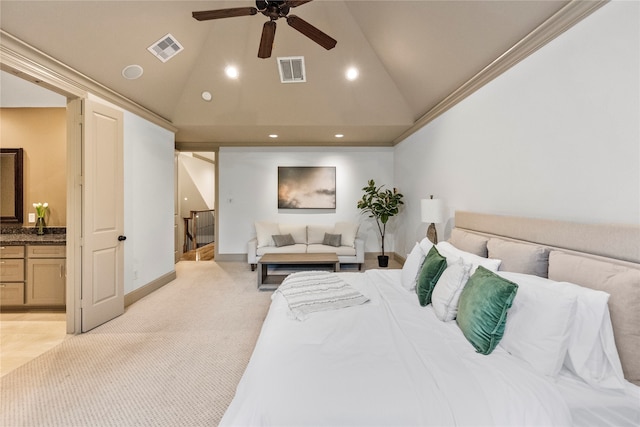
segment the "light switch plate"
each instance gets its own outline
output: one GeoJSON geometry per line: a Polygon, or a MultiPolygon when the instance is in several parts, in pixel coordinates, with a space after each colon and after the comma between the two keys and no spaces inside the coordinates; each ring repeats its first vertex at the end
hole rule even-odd
{"type": "Polygon", "coordinates": [[[29,213],[28,216],[28,222],[31,223],[35,223],[36,219],[35,217],[35,213],[29,213]]]}

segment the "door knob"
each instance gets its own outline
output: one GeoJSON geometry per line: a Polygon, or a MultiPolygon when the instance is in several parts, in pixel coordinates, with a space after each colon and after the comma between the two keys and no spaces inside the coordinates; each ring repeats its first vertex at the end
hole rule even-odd
{"type": "Polygon", "coordinates": [[[119,235],[118,238],[119,241],[123,241],[126,240],[126,236],[122,235],[119,235]]]}

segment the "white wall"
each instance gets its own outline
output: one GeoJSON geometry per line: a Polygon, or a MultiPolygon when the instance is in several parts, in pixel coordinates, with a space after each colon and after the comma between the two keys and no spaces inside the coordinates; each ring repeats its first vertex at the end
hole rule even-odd
{"type": "Polygon", "coordinates": [[[191,210],[199,210],[214,209],[215,201],[215,165],[211,163],[195,157],[194,158],[192,153],[179,153],[178,158],[178,174],[180,205],[180,212],[181,218],[188,217],[191,210]]]}
{"type": "MultiPolygon", "coordinates": [[[[433,194],[444,199],[451,211],[457,209],[491,213],[596,223],[640,223],[640,84],[640,2],[613,2],[606,5],[546,46],[395,147],[395,183],[409,200],[398,239],[399,250],[409,251],[416,239],[423,237],[426,225],[419,223],[419,199],[433,194]]],[[[440,225],[437,229],[442,236],[444,227],[440,225]]]]}
{"type": "Polygon", "coordinates": [[[125,110],[124,115],[124,126],[125,234],[127,238],[125,245],[125,284],[125,294],[141,287],[173,271],[174,267],[174,134],[125,110]]]}
{"type": "MultiPolygon", "coordinates": [[[[374,179],[377,184],[392,187],[393,177],[393,148],[233,148],[224,147],[220,149],[218,162],[219,196],[218,218],[219,223],[218,254],[247,254],[246,242],[255,236],[254,222],[263,220],[296,223],[332,224],[338,221],[349,221],[362,222],[361,231],[366,238],[366,252],[380,252],[379,240],[366,217],[361,215],[356,205],[362,194],[361,188],[366,186],[368,179],[374,179]],[[336,166],[336,210],[277,210],[277,166],[336,166]]],[[[393,235],[385,240],[385,249],[393,251],[393,235]]]]}

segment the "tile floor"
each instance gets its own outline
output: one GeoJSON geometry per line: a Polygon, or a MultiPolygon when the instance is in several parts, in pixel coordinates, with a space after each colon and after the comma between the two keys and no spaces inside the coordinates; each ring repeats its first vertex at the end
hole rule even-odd
{"type": "Polygon", "coordinates": [[[62,312],[6,312],[0,313],[0,377],[31,360],[62,342],[66,337],[66,314],[62,312]]]}

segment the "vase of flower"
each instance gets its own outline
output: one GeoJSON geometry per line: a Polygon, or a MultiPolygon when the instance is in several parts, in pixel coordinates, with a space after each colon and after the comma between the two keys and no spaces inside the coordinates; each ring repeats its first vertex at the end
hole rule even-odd
{"type": "Polygon", "coordinates": [[[36,223],[37,235],[44,235],[45,233],[45,229],[46,225],[44,217],[37,217],[36,223]]]}
{"type": "Polygon", "coordinates": [[[37,235],[44,235],[46,227],[45,219],[45,215],[48,209],[48,203],[33,203],[33,206],[36,210],[36,215],[37,217],[36,221],[36,225],[37,235]]]}

